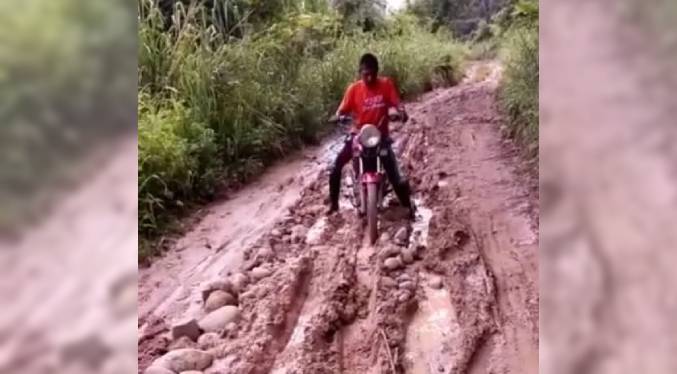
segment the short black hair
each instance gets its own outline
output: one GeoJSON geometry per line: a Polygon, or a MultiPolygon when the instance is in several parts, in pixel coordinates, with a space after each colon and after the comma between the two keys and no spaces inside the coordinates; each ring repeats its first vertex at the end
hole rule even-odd
{"type": "Polygon", "coordinates": [[[376,56],[370,53],[366,53],[361,56],[359,63],[359,67],[365,67],[377,73],[379,69],[378,62],[378,60],[376,56]]]}

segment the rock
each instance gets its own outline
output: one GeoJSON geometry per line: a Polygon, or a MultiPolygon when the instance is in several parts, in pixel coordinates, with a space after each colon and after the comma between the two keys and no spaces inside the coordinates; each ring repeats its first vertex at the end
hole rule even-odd
{"type": "Polygon", "coordinates": [[[438,289],[442,288],[443,284],[442,279],[439,277],[434,277],[430,279],[429,283],[430,287],[434,289],[438,289]]]}
{"type": "Polygon", "coordinates": [[[250,275],[253,280],[256,281],[260,280],[269,276],[272,274],[272,270],[270,268],[262,266],[260,266],[251,270],[250,275]]]}
{"type": "Polygon", "coordinates": [[[149,366],[144,372],[144,374],[175,374],[174,372],[170,370],[160,366],[149,366]]]}
{"type": "Polygon", "coordinates": [[[408,235],[407,228],[405,227],[401,227],[396,233],[394,237],[396,244],[401,245],[403,246],[407,244],[408,240],[408,235]]]}
{"type": "Polygon", "coordinates": [[[412,281],[412,279],[410,275],[406,273],[402,273],[397,277],[397,281],[399,282],[412,281]]]}
{"type": "Polygon", "coordinates": [[[394,246],[390,245],[392,246],[385,247],[380,253],[382,259],[386,259],[397,255],[400,254],[400,250],[398,247],[394,246]]]}
{"type": "Polygon", "coordinates": [[[171,351],[154,361],[151,366],[161,367],[176,373],[193,370],[203,370],[210,366],[213,360],[213,356],[207,352],[195,349],[180,349],[171,351]]]}
{"type": "Polygon", "coordinates": [[[202,290],[202,301],[205,302],[211,293],[216,290],[220,290],[228,292],[232,292],[233,286],[232,282],[227,280],[218,279],[214,280],[208,282],[203,285],[202,290]]]}
{"type": "Polygon", "coordinates": [[[229,293],[221,290],[216,290],[211,293],[205,303],[204,308],[208,313],[227,305],[237,305],[235,297],[229,293]]]}
{"type": "Polygon", "coordinates": [[[222,336],[226,337],[233,332],[237,330],[237,324],[234,322],[229,322],[225,327],[222,336]]]}
{"type": "Polygon", "coordinates": [[[264,247],[260,248],[257,254],[258,257],[265,259],[269,259],[273,256],[273,252],[271,248],[267,247],[264,247]]]}
{"type": "Polygon", "coordinates": [[[291,243],[292,241],[292,236],[289,234],[283,236],[282,241],[287,244],[291,243]]]}
{"type": "Polygon", "coordinates": [[[307,228],[301,224],[297,224],[299,225],[294,226],[291,231],[291,242],[296,243],[302,242],[305,237],[307,232],[307,228]]]}
{"type": "Polygon", "coordinates": [[[271,229],[270,235],[277,238],[282,236],[282,231],[276,228],[275,227],[272,231],[271,229]]]}
{"type": "Polygon", "coordinates": [[[255,298],[257,297],[255,290],[251,289],[247,291],[242,293],[239,298],[241,302],[244,300],[255,298]]]}
{"type": "Polygon", "coordinates": [[[214,332],[211,332],[203,334],[199,337],[197,342],[200,349],[206,350],[210,349],[214,347],[219,343],[220,339],[219,334],[214,332]]]}
{"type": "Polygon", "coordinates": [[[239,316],[239,311],[237,307],[230,305],[215,310],[208,314],[199,321],[200,328],[206,332],[218,332],[222,330],[227,324],[236,320],[239,316]]]}
{"type": "Polygon", "coordinates": [[[410,264],[414,262],[414,251],[411,249],[406,248],[408,249],[402,249],[402,259],[405,265],[406,264],[410,264]]]}
{"type": "Polygon", "coordinates": [[[400,256],[395,256],[397,257],[393,257],[387,258],[384,262],[384,266],[389,270],[394,270],[399,268],[403,266],[400,256]]]}
{"type": "Polygon", "coordinates": [[[184,371],[179,374],[203,374],[203,372],[201,371],[189,370],[191,371],[184,371]]]}
{"type": "Polygon", "coordinates": [[[185,336],[183,336],[176,340],[174,341],[169,345],[168,350],[173,350],[189,348],[195,348],[197,347],[196,342],[185,336]]]}
{"type": "Polygon", "coordinates": [[[415,284],[411,281],[406,281],[399,284],[399,288],[407,290],[414,290],[415,286],[415,284]]]}
{"type": "Polygon", "coordinates": [[[247,276],[243,273],[238,273],[234,275],[233,275],[230,280],[232,284],[232,288],[235,294],[239,294],[243,291],[247,284],[249,280],[247,276]]]}
{"type": "Polygon", "coordinates": [[[402,303],[406,302],[411,298],[411,294],[408,292],[402,292],[398,297],[398,301],[402,303]]]}
{"type": "Polygon", "coordinates": [[[184,319],[173,325],[171,329],[171,335],[173,340],[177,340],[182,337],[186,337],[191,340],[196,341],[200,335],[201,331],[197,321],[193,317],[188,319],[184,319]]]}
{"type": "Polygon", "coordinates": [[[397,283],[393,278],[385,276],[387,277],[381,277],[381,285],[382,285],[387,288],[392,288],[397,286],[397,283]]]}

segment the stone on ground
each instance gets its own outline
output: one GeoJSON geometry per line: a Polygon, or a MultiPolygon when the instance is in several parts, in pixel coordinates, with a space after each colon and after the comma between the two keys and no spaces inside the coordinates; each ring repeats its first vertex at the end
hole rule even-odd
{"type": "Polygon", "coordinates": [[[259,266],[251,270],[250,274],[251,278],[255,281],[257,281],[269,276],[272,272],[273,271],[269,268],[264,266],[259,266]]]}
{"type": "Polygon", "coordinates": [[[202,288],[202,301],[205,302],[209,296],[213,291],[220,290],[228,292],[232,292],[233,288],[233,285],[230,281],[221,279],[216,279],[218,280],[213,280],[206,283],[202,288]]]}
{"type": "Polygon", "coordinates": [[[168,350],[172,351],[173,350],[189,348],[196,348],[197,346],[196,342],[185,336],[183,336],[178,339],[171,342],[168,348],[168,350]]]}
{"type": "Polygon", "coordinates": [[[414,262],[414,251],[411,249],[403,249],[402,252],[402,259],[405,264],[410,264],[414,262]]]}
{"type": "Polygon", "coordinates": [[[205,303],[204,309],[208,313],[227,305],[237,305],[236,300],[234,296],[227,292],[220,290],[218,290],[211,293],[207,299],[205,303]]]}
{"type": "Polygon", "coordinates": [[[389,270],[395,270],[401,267],[402,267],[403,264],[401,259],[400,256],[395,256],[397,257],[393,257],[387,258],[384,262],[384,266],[389,270]]]}
{"type": "Polygon", "coordinates": [[[207,352],[195,349],[177,349],[169,352],[153,362],[152,367],[161,367],[176,373],[193,370],[203,370],[211,365],[213,360],[213,356],[207,352]]]}
{"type": "Polygon", "coordinates": [[[236,294],[240,294],[244,289],[249,281],[247,276],[243,273],[238,273],[234,275],[233,275],[230,280],[231,281],[233,286],[233,290],[236,294]]]}
{"type": "Polygon", "coordinates": [[[171,331],[172,339],[177,340],[180,338],[185,336],[194,341],[196,341],[200,335],[201,331],[197,321],[193,318],[189,318],[180,321],[172,326],[171,331]]]}
{"type": "Polygon", "coordinates": [[[203,350],[207,350],[217,346],[220,340],[219,334],[214,332],[211,332],[203,334],[198,338],[197,344],[198,343],[199,348],[203,350]]]}
{"type": "Polygon", "coordinates": [[[144,374],[175,374],[174,372],[170,370],[160,366],[149,366],[144,372],[144,374]]]}
{"type": "Polygon", "coordinates": [[[237,307],[230,305],[228,305],[213,311],[204,317],[199,321],[199,327],[206,332],[221,332],[228,323],[236,321],[239,316],[239,311],[237,307]]]}

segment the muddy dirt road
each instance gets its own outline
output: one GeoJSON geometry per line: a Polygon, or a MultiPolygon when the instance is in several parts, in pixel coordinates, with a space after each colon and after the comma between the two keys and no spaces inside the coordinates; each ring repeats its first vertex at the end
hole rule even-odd
{"type": "MultiPolygon", "coordinates": [[[[401,165],[413,185],[419,214],[415,222],[406,221],[406,213],[393,201],[380,217],[382,236],[374,246],[366,245],[362,224],[346,198],[342,198],[340,214],[326,217],[324,201],[327,194],[327,165],[340,143],[335,139],[269,171],[255,183],[226,200],[209,205],[203,219],[163,257],[139,273],[139,371],[162,372],[164,366],[175,372],[195,370],[211,373],[536,373],[538,369],[538,201],[536,176],[527,173],[515,147],[500,136],[501,119],[495,108],[495,91],[501,68],[494,63],[472,64],[463,83],[456,87],[432,91],[409,105],[412,120],[392,131],[401,165]]],[[[349,182],[344,178],[343,193],[349,182]]]]}

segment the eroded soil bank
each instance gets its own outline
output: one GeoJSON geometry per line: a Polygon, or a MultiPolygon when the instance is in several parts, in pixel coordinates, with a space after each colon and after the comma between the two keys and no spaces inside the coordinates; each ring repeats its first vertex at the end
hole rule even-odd
{"type": "MultiPolygon", "coordinates": [[[[464,82],[455,87],[433,91],[410,104],[411,120],[393,130],[402,170],[410,177],[418,207],[417,221],[411,222],[393,200],[380,217],[382,235],[374,246],[365,244],[362,223],[346,199],[342,199],[340,214],[326,217],[327,165],[336,150],[336,139],[266,173],[261,179],[225,202],[212,204],[204,218],[164,257],[140,272],[139,297],[140,307],[139,372],[146,370],[159,357],[172,350],[184,369],[218,373],[538,373],[538,201],[536,176],[528,172],[514,145],[501,137],[502,119],[496,110],[495,93],[501,67],[491,61],[471,66],[464,82]]],[[[154,370],[164,366],[175,372],[181,371],[161,359],[153,364],[154,370]]],[[[344,193],[350,182],[344,179],[344,193]]]]}

